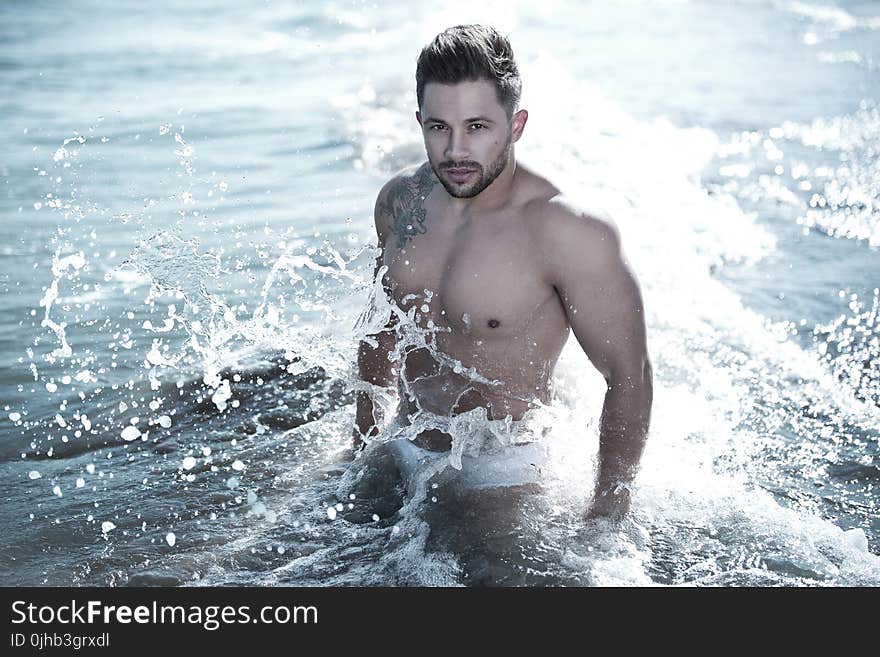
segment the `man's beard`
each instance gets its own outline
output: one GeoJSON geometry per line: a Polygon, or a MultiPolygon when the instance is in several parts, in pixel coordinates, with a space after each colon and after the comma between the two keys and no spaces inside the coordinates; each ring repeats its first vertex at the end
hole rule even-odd
{"type": "Polygon", "coordinates": [[[508,163],[511,149],[512,135],[508,134],[507,139],[500,155],[486,170],[476,161],[446,161],[441,163],[436,167],[432,164],[432,169],[440,182],[451,196],[457,198],[473,198],[483,191],[500,176],[508,163]],[[465,187],[445,179],[441,174],[442,170],[451,168],[471,169],[476,171],[477,175],[476,179],[465,187]]]}

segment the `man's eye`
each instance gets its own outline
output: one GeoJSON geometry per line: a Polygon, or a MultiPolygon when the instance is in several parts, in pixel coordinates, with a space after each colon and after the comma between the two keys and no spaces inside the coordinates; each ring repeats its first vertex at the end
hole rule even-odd
{"type": "Polygon", "coordinates": [[[447,129],[445,128],[447,127],[439,124],[435,124],[431,126],[430,127],[430,131],[431,130],[439,131],[447,129]]]}
{"type": "Polygon", "coordinates": [[[487,127],[483,124],[479,123],[474,123],[476,124],[471,124],[471,128],[474,129],[484,129],[487,127]]]}

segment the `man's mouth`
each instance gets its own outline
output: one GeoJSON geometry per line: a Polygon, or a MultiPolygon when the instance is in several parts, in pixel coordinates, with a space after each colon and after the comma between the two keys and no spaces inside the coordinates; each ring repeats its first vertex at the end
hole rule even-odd
{"type": "Polygon", "coordinates": [[[476,172],[476,169],[458,168],[447,168],[445,171],[448,177],[455,182],[460,183],[465,182],[470,176],[476,172]]]}

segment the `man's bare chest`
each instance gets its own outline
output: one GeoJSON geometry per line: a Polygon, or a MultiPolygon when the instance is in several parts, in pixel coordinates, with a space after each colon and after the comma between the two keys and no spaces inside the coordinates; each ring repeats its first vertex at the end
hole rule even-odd
{"type": "Polygon", "coordinates": [[[425,233],[411,238],[403,248],[389,242],[385,255],[385,263],[389,268],[387,276],[396,303],[405,310],[414,309],[414,317],[420,325],[447,327],[456,333],[480,338],[501,337],[518,333],[555,291],[545,282],[535,253],[531,250],[528,234],[514,226],[509,229],[493,229],[493,225],[440,226],[431,224],[429,215],[425,233]]]}

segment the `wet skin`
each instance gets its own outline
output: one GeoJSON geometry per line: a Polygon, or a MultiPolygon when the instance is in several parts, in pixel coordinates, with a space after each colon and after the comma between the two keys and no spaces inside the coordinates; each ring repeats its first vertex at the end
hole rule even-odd
{"type": "MultiPolygon", "coordinates": [[[[520,167],[518,174],[520,198],[489,213],[454,215],[446,209],[447,192],[436,183],[423,202],[428,230],[408,238],[403,246],[387,244],[381,262],[388,267],[384,282],[393,301],[404,311],[415,308],[414,318],[420,329],[431,329],[434,347],[492,383],[478,382],[466,374],[458,374],[424,348],[408,350],[400,379],[400,420],[421,408],[440,415],[452,415],[483,406],[490,418],[523,417],[533,399],[549,402],[551,373],[570,329],[557,291],[543,281],[530,234],[539,213],[538,204],[556,193],[554,187],[520,167]]],[[[425,164],[399,180],[397,185],[418,186],[418,178],[437,178],[425,164]]],[[[420,438],[425,445],[438,450],[448,446],[449,436],[437,431],[420,438]]]]}
{"type": "MultiPolygon", "coordinates": [[[[376,223],[384,246],[381,261],[388,268],[383,281],[392,300],[405,311],[415,306],[415,323],[432,332],[432,347],[477,373],[483,383],[438,361],[428,348],[407,351],[398,382],[401,402],[397,413],[401,423],[420,408],[441,415],[452,415],[485,406],[489,418],[522,417],[533,399],[549,402],[551,373],[568,333],[568,322],[558,294],[543,279],[530,232],[540,218],[541,206],[560,192],[547,181],[517,165],[512,150],[526,123],[526,111],[509,118],[497,101],[494,86],[485,81],[451,86],[428,84],[417,120],[424,136],[429,161],[398,176],[381,191],[376,208],[376,223]]],[[[448,448],[450,436],[434,430],[419,437],[423,445],[438,449],[448,448]]]]}

